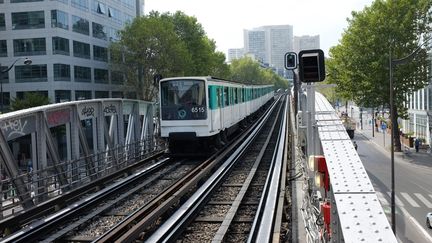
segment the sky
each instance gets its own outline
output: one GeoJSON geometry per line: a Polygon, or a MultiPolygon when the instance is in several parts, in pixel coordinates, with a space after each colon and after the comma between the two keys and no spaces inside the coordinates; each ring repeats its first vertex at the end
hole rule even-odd
{"type": "Polygon", "coordinates": [[[144,10],[146,14],[153,10],[161,12],[169,12],[173,13],[179,10],[190,16],[194,16],[203,27],[208,37],[216,42],[217,50],[227,54],[227,50],[231,48],[243,48],[243,30],[268,25],[293,25],[293,36],[310,35],[320,35],[320,42],[321,48],[327,57],[329,48],[338,44],[344,30],[348,25],[347,18],[351,18],[351,11],[361,11],[366,6],[370,6],[373,0],[145,0],[144,10]]]}

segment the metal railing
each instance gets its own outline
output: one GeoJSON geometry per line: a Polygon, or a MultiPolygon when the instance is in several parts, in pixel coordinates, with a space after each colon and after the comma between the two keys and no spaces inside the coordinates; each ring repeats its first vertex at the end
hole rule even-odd
{"type": "Polygon", "coordinates": [[[26,191],[31,194],[28,200],[32,200],[34,205],[37,205],[86,184],[99,178],[109,176],[118,171],[151,156],[155,153],[165,149],[166,146],[163,140],[156,140],[152,137],[147,137],[145,140],[123,146],[117,146],[111,150],[99,151],[88,156],[83,156],[79,159],[75,160],[63,161],[55,166],[48,162],[49,166],[41,170],[20,171],[19,175],[13,178],[2,178],[0,181],[0,218],[5,218],[13,216],[23,210],[21,198],[25,195],[19,195],[19,191],[26,191]],[[59,181],[58,167],[61,167],[63,176],[68,181],[68,185],[62,185],[59,181]],[[18,186],[26,187],[26,190],[19,190],[18,186]],[[24,184],[14,183],[16,181],[24,181],[24,184]]]}

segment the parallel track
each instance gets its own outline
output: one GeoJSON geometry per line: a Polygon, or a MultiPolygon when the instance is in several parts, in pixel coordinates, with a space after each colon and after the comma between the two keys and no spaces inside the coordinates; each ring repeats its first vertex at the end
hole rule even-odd
{"type": "MultiPolygon", "coordinates": [[[[236,154],[236,148],[240,146],[250,132],[256,136],[256,124],[247,129],[245,133],[240,135],[223,150],[219,152],[204,162],[195,162],[190,161],[185,163],[170,161],[168,167],[157,166],[151,170],[133,176],[129,185],[126,179],[104,189],[104,193],[99,193],[58,212],[43,220],[36,221],[15,234],[5,239],[4,242],[27,242],[31,241],[60,242],[85,242],[89,241],[106,242],[122,242],[148,238],[164,221],[177,208],[182,205],[199,186],[227,160],[236,154]],[[127,209],[119,209],[124,204],[127,209]],[[192,169],[191,164],[195,164],[192,169]]],[[[259,150],[260,147],[266,147],[272,140],[268,137],[256,145],[255,155],[268,161],[269,152],[259,150]]],[[[255,166],[258,175],[269,166],[257,167],[259,162],[245,158],[245,162],[249,161],[249,166],[255,166]]],[[[254,202],[239,204],[237,209],[258,206],[258,200],[254,202]]],[[[265,183],[262,181],[251,181],[252,188],[262,187],[265,183]]],[[[230,183],[225,183],[225,187],[240,188],[240,183],[234,182],[230,183]]],[[[235,167],[239,176],[245,171],[245,165],[235,167]]],[[[253,221],[249,217],[248,224],[252,225],[253,221]]]]}

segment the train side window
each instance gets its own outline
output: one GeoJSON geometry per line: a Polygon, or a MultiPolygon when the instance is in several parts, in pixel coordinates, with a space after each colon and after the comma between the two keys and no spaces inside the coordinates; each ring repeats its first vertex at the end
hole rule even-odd
{"type": "Polygon", "coordinates": [[[221,108],[223,107],[222,99],[223,101],[222,93],[222,89],[221,87],[217,87],[217,101],[218,107],[222,107],[221,108]]]}
{"type": "Polygon", "coordinates": [[[238,89],[237,88],[233,88],[233,92],[234,90],[233,94],[234,100],[234,104],[238,104],[238,90],[237,92],[238,89]]]}
{"type": "Polygon", "coordinates": [[[224,107],[230,106],[229,105],[229,93],[228,89],[229,91],[228,87],[224,87],[224,107]]]}
{"type": "Polygon", "coordinates": [[[210,109],[217,109],[218,107],[218,97],[216,93],[217,88],[214,86],[209,86],[208,90],[209,96],[209,105],[210,109]]]}

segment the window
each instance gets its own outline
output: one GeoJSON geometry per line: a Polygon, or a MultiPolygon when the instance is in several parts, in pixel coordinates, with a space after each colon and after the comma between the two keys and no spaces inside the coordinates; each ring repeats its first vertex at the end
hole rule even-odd
{"type": "Polygon", "coordinates": [[[47,66],[46,64],[44,65],[25,65],[15,66],[15,71],[16,81],[17,83],[28,82],[46,82],[47,80],[47,66]]]}
{"type": "Polygon", "coordinates": [[[118,41],[120,39],[118,34],[118,30],[113,28],[108,27],[107,30],[108,28],[108,36],[110,41],[118,41]]]}
{"type": "Polygon", "coordinates": [[[57,103],[71,101],[71,91],[69,90],[55,90],[55,102],[57,103]]]}
{"type": "Polygon", "coordinates": [[[95,97],[96,99],[103,98],[109,98],[109,92],[107,91],[95,91],[95,97]]]}
{"type": "Polygon", "coordinates": [[[78,66],[74,66],[74,77],[76,82],[91,82],[91,68],[87,67],[78,66]]]}
{"type": "Polygon", "coordinates": [[[108,70],[104,69],[99,69],[95,68],[94,71],[94,79],[96,83],[108,83],[108,70]]]}
{"type": "Polygon", "coordinates": [[[0,57],[7,57],[7,41],[5,40],[0,40],[0,57]]]}
{"type": "Polygon", "coordinates": [[[123,84],[124,82],[124,76],[122,72],[116,71],[112,71],[111,74],[111,84],[123,84]]]}
{"type": "Polygon", "coordinates": [[[201,80],[185,79],[183,80],[180,79],[176,80],[172,80],[159,83],[161,91],[160,94],[161,118],[164,120],[179,120],[190,119],[199,120],[207,118],[206,112],[205,83],[201,80]]]}
{"type": "Polygon", "coordinates": [[[107,48],[94,45],[93,48],[93,56],[94,60],[102,61],[107,62],[108,60],[108,53],[107,48]]]}
{"type": "Polygon", "coordinates": [[[65,4],[68,5],[68,0],[55,0],[57,1],[65,4]]]}
{"type": "Polygon", "coordinates": [[[79,100],[92,99],[92,96],[91,91],[82,91],[78,90],[76,91],[75,92],[75,96],[76,100],[79,100]]]}
{"type": "Polygon", "coordinates": [[[86,58],[86,59],[90,59],[90,44],[82,43],[84,42],[73,41],[73,52],[75,57],[86,58]]]}
{"type": "Polygon", "coordinates": [[[45,28],[45,26],[44,11],[36,11],[32,12],[24,12],[12,13],[12,29],[16,30],[19,29],[32,29],[45,28]]]}
{"type": "Polygon", "coordinates": [[[76,8],[83,10],[88,11],[89,6],[88,1],[89,0],[71,0],[71,5],[76,8]]]}
{"type": "Polygon", "coordinates": [[[122,24],[122,15],[120,11],[121,10],[115,9],[117,8],[108,7],[108,17],[112,19],[115,22],[119,24],[122,24]]]}
{"type": "Polygon", "coordinates": [[[123,21],[123,25],[124,23],[128,23],[132,22],[133,18],[133,16],[129,15],[125,13],[124,12],[123,21]]]}
{"type": "Polygon", "coordinates": [[[135,1],[133,0],[121,0],[121,1],[123,4],[124,5],[129,8],[132,9],[136,8],[135,7],[135,1]]]}
{"type": "Polygon", "coordinates": [[[17,56],[39,55],[46,55],[46,47],[45,38],[35,38],[31,39],[19,39],[13,40],[14,46],[14,55],[17,56]]]}
{"type": "Polygon", "coordinates": [[[429,98],[429,105],[428,110],[432,110],[432,85],[429,85],[428,88],[429,93],[428,91],[429,98]]]}
{"type": "Polygon", "coordinates": [[[64,38],[58,37],[54,37],[52,38],[53,54],[58,54],[65,55],[69,56],[70,52],[69,45],[69,40],[64,38]]]}
{"type": "Polygon", "coordinates": [[[10,0],[11,3],[16,3],[31,2],[35,2],[42,1],[44,0],[10,0]]]}
{"type": "MultiPolygon", "coordinates": [[[[0,78],[1,78],[0,82],[5,83],[9,83],[9,79],[8,72],[6,72],[2,74],[0,78]]],[[[0,70],[4,70],[8,68],[7,66],[1,66],[0,64],[0,70]]]]}
{"type": "Polygon", "coordinates": [[[224,107],[230,106],[229,105],[229,96],[228,87],[224,87],[224,107]]]}
{"type": "Polygon", "coordinates": [[[107,40],[107,31],[106,27],[100,24],[93,22],[92,23],[92,29],[93,37],[100,39],[107,40]]]}
{"type": "Polygon", "coordinates": [[[4,13],[0,13],[0,30],[4,30],[6,29],[5,26],[6,26],[5,23],[5,15],[4,13]]]}
{"type": "Polygon", "coordinates": [[[106,6],[105,4],[98,1],[93,0],[92,3],[92,12],[99,14],[105,15],[107,11],[106,10],[106,6]]]}
{"type": "Polygon", "coordinates": [[[72,26],[73,31],[79,33],[87,35],[89,35],[89,21],[87,20],[73,15],[72,18],[72,26]]]}
{"type": "Polygon", "coordinates": [[[9,107],[10,105],[10,93],[8,92],[3,92],[3,100],[1,101],[1,95],[0,97],[0,101],[2,102],[3,102],[4,108],[9,107]]]}
{"type": "Polygon", "coordinates": [[[62,11],[58,10],[52,10],[51,13],[51,26],[54,28],[62,28],[68,30],[69,26],[68,19],[68,14],[62,11]]]}
{"type": "Polygon", "coordinates": [[[19,99],[24,99],[27,94],[37,94],[48,98],[48,91],[28,91],[24,92],[17,92],[16,94],[16,98],[19,99]]]}
{"type": "Polygon", "coordinates": [[[70,65],[64,64],[55,64],[53,65],[54,73],[54,80],[57,81],[69,81],[71,80],[70,75],[70,65]]]}
{"type": "Polygon", "coordinates": [[[123,92],[121,91],[112,91],[112,98],[123,98],[124,96],[123,92]]]}

